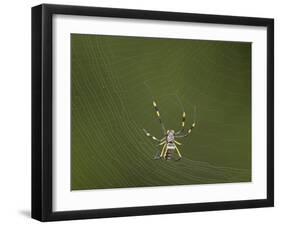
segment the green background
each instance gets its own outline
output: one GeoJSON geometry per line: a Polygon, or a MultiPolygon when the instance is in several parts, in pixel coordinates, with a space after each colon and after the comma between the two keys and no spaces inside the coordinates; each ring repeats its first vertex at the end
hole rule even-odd
{"type": "Polygon", "coordinates": [[[71,104],[71,190],[104,188],[176,185],[239,182],[251,181],[251,43],[155,38],[71,34],[71,79],[72,83],[71,104]],[[156,100],[163,120],[167,129],[180,130],[182,110],[187,112],[187,128],[196,120],[197,125],[189,137],[180,139],[183,145],[179,146],[183,159],[179,161],[162,161],[153,159],[157,151],[161,149],[150,138],[146,137],[142,129],[146,129],[158,138],[162,137],[161,128],[152,105],[152,100],[156,100]]]}

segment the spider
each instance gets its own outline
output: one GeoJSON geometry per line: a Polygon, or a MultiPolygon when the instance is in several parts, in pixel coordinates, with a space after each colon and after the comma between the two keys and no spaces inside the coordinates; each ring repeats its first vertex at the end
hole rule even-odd
{"type": "Polygon", "coordinates": [[[177,153],[179,158],[176,160],[181,160],[182,156],[177,146],[178,145],[182,145],[181,143],[175,140],[175,138],[180,138],[187,137],[195,126],[195,122],[193,122],[192,126],[185,133],[185,120],[186,116],[185,112],[183,112],[182,117],[182,121],[181,125],[182,127],[179,131],[175,132],[174,130],[166,130],[164,125],[161,119],[159,110],[155,101],[153,101],[153,105],[156,112],[156,114],[158,118],[163,131],[164,137],[160,139],[157,138],[149,133],[147,130],[143,129],[144,133],[145,132],[146,136],[150,137],[155,141],[157,141],[159,146],[163,146],[161,152],[162,153],[158,152],[154,158],[157,159],[171,160],[173,157],[175,151],[175,149],[177,153]]]}

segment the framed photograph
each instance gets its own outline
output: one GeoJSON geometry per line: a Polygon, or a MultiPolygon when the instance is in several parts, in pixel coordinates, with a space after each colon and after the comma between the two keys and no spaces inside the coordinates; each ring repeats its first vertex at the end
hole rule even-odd
{"type": "Polygon", "coordinates": [[[274,206],[274,198],[274,19],[152,11],[43,4],[32,8],[32,217],[41,221],[46,221],[174,213],[274,206]]]}

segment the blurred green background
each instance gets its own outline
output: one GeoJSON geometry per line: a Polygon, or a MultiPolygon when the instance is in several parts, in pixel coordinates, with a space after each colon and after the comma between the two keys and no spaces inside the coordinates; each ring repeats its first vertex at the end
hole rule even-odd
{"type": "Polygon", "coordinates": [[[87,189],[177,185],[241,182],[251,181],[251,43],[193,40],[157,38],[71,34],[71,79],[72,83],[71,104],[71,190],[87,189]],[[196,120],[197,125],[189,137],[180,139],[183,145],[179,147],[184,159],[178,161],[162,161],[153,159],[157,151],[161,149],[150,138],[146,137],[142,129],[146,129],[158,138],[162,137],[161,129],[152,105],[152,100],[156,100],[163,120],[167,129],[180,130],[182,110],[187,112],[187,128],[196,120]]]}

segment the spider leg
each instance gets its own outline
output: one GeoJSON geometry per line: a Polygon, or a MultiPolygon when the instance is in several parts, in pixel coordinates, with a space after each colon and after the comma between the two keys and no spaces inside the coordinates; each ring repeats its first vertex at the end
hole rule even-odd
{"type": "Polygon", "coordinates": [[[163,155],[162,155],[164,159],[165,159],[168,149],[167,144],[164,152],[163,155]]]}
{"type": "Polygon", "coordinates": [[[183,132],[185,128],[185,124],[186,114],[187,113],[183,112],[182,117],[182,124],[181,122],[182,129],[178,131],[175,133],[176,135],[182,133],[183,132]]]}
{"type": "Polygon", "coordinates": [[[162,138],[161,140],[150,134],[147,130],[143,129],[144,133],[145,131],[146,136],[150,137],[154,140],[160,142],[164,139],[162,138]]]}
{"type": "Polygon", "coordinates": [[[158,118],[163,131],[163,134],[166,134],[166,130],[163,122],[162,122],[159,110],[155,101],[153,101],[153,105],[156,112],[156,114],[158,118]]]}
{"type": "Polygon", "coordinates": [[[160,157],[162,157],[164,153],[166,150],[167,143],[166,145],[166,142],[161,151],[160,157]]]}
{"type": "Polygon", "coordinates": [[[179,135],[177,135],[174,137],[181,138],[188,136],[191,132],[194,127],[195,129],[195,124],[196,126],[195,122],[194,122],[187,132],[185,134],[179,135]]]}
{"type": "Polygon", "coordinates": [[[182,157],[178,148],[177,147],[176,145],[175,148],[181,160],[182,157]]]}
{"type": "Polygon", "coordinates": [[[166,145],[166,141],[163,142],[158,145],[163,145],[164,143],[164,145],[161,151],[158,151],[154,158],[155,159],[160,159],[162,155],[163,149],[164,149],[166,145]]]}
{"type": "MultiPolygon", "coordinates": [[[[159,142],[159,146],[160,146],[166,143],[165,139],[164,142],[163,140],[160,144],[159,142]]],[[[162,139],[161,138],[161,140],[162,140],[162,139]]]]}
{"type": "Polygon", "coordinates": [[[181,145],[183,144],[175,140],[174,141],[175,143],[179,145],[181,145]]]}

